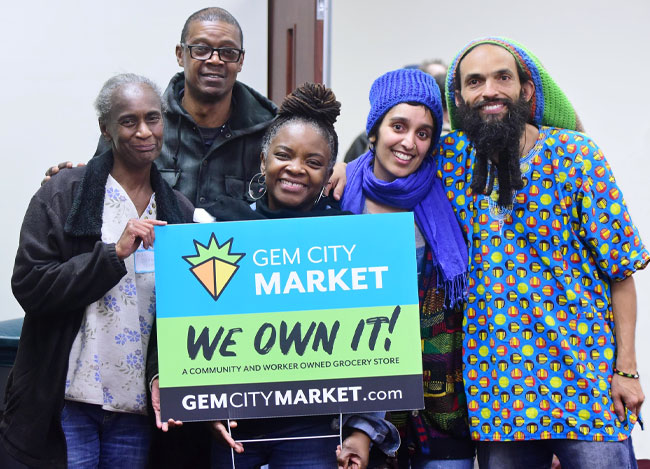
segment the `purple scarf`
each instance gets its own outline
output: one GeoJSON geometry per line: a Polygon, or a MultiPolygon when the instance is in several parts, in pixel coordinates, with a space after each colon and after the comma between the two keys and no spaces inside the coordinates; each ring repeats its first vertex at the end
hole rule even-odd
{"type": "Polygon", "coordinates": [[[373,169],[374,153],[370,150],[346,166],[347,181],[342,204],[342,208],[358,214],[363,212],[366,197],[383,204],[413,211],[416,223],[432,252],[432,262],[437,275],[437,288],[444,287],[446,303],[453,306],[467,298],[468,253],[466,244],[451,206],[435,173],[434,161],[432,157],[426,157],[417,171],[405,178],[398,178],[392,182],[381,181],[374,176],[373,169]]]}

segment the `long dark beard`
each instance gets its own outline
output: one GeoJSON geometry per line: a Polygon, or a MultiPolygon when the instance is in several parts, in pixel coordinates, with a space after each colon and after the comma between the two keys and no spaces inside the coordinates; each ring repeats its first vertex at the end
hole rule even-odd
{"type": "Polygon", "coordinates": [[[513,191],[523,188],[520,166],[520,139],[523,133],[530,113],[530,104],[521,95],[516,102],[506,99],[498,99],[484,100],[471,107],[464,102],[460,103],[457,110],[460,125],[460,129],[466,133],[476,152],[476,159],[470,187],[474,193],[488,195],[492,192],[494,183],[493,173],[488,185],[488,160],[492,157],[493,161],[497,160],[496,171],[499,183],[498,190],[498,205],[507,206],[512,204],[513,191]],[[502,119],[494,118],[482,119],[478,109],[487,102],[500,102],[506,104],[509,113],[502,119]]]}

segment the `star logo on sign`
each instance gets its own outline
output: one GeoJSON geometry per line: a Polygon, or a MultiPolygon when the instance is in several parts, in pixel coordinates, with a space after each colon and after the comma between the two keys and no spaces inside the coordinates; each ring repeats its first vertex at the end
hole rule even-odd
{"type": "Polygon", "coordinates": [[[207,246],[193,239],[196,251],[196,255],[183,256],[183,259],[193,266],[189,269],[196,278],[216,302],[239,268],[238,262],[246,255],[243,253],[231,253],[233,237],[220,246],[214,233],[212,233],[207,246]]]}

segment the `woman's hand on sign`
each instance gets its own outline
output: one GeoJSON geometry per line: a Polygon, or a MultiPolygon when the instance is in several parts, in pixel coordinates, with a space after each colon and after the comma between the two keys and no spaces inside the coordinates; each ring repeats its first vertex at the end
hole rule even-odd
{"type": "MultiPolygon", "coordinates": [[[[244,448],[242,444],[234,440],[230,434],[226,426],[228,422],[216,421],[212,421],[214,422],[209,422],[211,431],[215,439],[219,442],[233,449],[235,452],[240,453],[244,452],[244,448]]],[[[233,420],[229,420],[230,428],[237,428],[237,422],[233,420]]]]}
{"type": "Polygon", "coordinates": [[[159,379],[155,377],[152,383],[151,394],[152,406],[154,410],[156,423],[157,428],[162,430],[163,432],[167,432],[170,428],[179,427],[183,425],[182,421],[170,419],[166,422],[161,422],[160,401],[160,396],[159,379]]]}
{"type": "Polygon", "coordinates": [[[147,249],[152,246],[155,238],[154,231],[154,226],[162,226],[167,224],[165,221],[149,219],[136,219],[134,218],[129,220],[123,232],[115,246],[117,256],[122,260],[134,253],[142,242],[143,248],[147,249]]]}
{"type": "Polygon", "coordinates": [[[370,438],[364,433],[360,431],[353,431],[351,435],[344,440],[342,445],[337,446],[336,454],[339,469],[365,469],[368,464],[370,448],[370,438]]]}

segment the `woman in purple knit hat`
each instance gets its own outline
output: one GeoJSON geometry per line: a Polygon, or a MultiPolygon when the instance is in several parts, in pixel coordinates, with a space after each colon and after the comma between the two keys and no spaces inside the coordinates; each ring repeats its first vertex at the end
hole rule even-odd
{"type": "Polygon", "coordinates": [[[443,119],[440,92],[434,78],[418,70],[400,69],[383,74],[372,85],[369,97],[371,107],[366,126],[371,147],[369,151],[347,166],[347,184],[343,199],[343,209],[358,213],[387,213],[413,211],[415,219],[415,232],[418,272],[425,409],[391,413],[391,420],[400,429],[402,444],[398,452],[399,467],[424,468],[469,469],[473,467],[474,447],[469,434],[462,371],[462,308],[467,289],[468,252],[466,243],[435,171],[434,154],[438,147],[443,119]]]}

